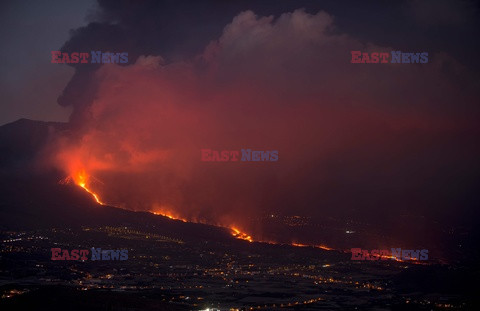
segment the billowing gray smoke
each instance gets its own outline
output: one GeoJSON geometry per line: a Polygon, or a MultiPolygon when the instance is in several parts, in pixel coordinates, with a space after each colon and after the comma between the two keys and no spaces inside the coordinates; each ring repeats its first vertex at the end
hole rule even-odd
{"type": "Polygon", "coordinates": [[[57,140],[54,163],[75,179],[81,172],[89,176],[88,183],[104,200],[129,209],[164,211],[189,219],[238,226],[259,236],[263,232],[251,222],[265,214],[308,215],[317,219],[332,216],[389,225],[401,215],[421,215],[435,219],[450,218],[464,219],[479,201],[477,192],[479,167],[478,160],[478,91],[469,82],[469,72],[447,53],[430,51],[428,64],[350,64],[350,51],[391,52],[395,47],[367,44],[337,29],[331,15],[322,11],[313,14],[297,10],[274,16],[255,15],[252,11],[237,12],[231,16],[224,11],[237,9],[236,4],[202,16],[208,6],[193,3],[193,7],[153,2],[141,6],[134,1],[118,8],[115,1],[100,1],[101,9],[95,18],[100,21],[74,31],[63,51],[84,51],[97,50],[129,53],[129,64],[76,65],[76,73],[58,101],[63,105],[73,105],[72,126],[77,130],[74,135],[57,140]],[[279,159],[275,162],[203,162],[200,149],[219,150],[279,150],[279,159]],[[220,22],[225,22],[216,35],[209,38],[220,22]],[[153,18],[158,13],[164,18],[153,18]]]}

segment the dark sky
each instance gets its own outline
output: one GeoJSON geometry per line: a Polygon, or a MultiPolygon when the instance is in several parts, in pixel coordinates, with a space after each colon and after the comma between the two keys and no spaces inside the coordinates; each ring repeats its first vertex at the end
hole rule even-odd
{"type": "Polygon", "coordinates": [[[11,1],[7,0],[0,3],[0,41],[2,42],[0,52],[0,96],[1,100],[0,125],[22,118],[26,118],[42,120],[67,120],[71,110],[60,107],[56,104],[56,99],[74,73],[68,66],[53,66],[50,62],[50,51],[59,49],[69,36],[69,30],[86,24],[85,18],[88,9],[94,7],[94,1],[81,1],[69,2],[57,0],[37,1],[11,1]]]}

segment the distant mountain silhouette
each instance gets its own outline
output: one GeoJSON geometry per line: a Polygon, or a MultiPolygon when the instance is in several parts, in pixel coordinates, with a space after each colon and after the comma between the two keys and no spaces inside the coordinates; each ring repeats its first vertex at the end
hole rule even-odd
{"type": "Polygon", "coordinates": [[[46,143],[54,131],[58,131],[65,130],[69,126],[65,123],[36,121],[25,119],[20,119],[14,122],[0,126],[0,168],[4,170],[15,169],[21,166],[30,164],[30,163],[46,143]]]}

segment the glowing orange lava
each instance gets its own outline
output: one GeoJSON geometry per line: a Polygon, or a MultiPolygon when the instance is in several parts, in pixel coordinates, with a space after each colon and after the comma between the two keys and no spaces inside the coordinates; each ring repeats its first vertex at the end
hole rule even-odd
{"type": "MultiPolygon", "coordinates": [[[[158,210],[152,212],[153,214],[163,216],[173,220],[178,220],[183,222],[187,222],[200,223],[209,225],[208,223],[200,221],[194,221],[188,220],[179,216],[178,214],[171,211],[162,207],[158,210]]],[[[231,230],[231,233],[235,238],[243,240],[250,242],[254,242],[253,238],[249,235],[248,234],[241,231],[236,227],[232,226],[225,226],[216,224],[215,226],[227,228],[231,230]]]]}
{"type": "Polygon", "coordinates": [[[81,187],[90,194],[91,194],[95,201],[101,205],[106,205],[105,203],[100,200],[98,194],[89,189],[87,185],[89,177],[84,170],[81,170],[77,173],[72,175],[71,177],[75,184],[76,184],[81,187]]]}
{"type": "MultiPolygon", "coordinates": [[[[101,201],[97,193],[91,190],[88,186],[89,175],[84,170],[80,170],[76,173],[59,182],[64,183],[69,183],[73,180],[75,184],[81,187],[93,197],[98,204],[103,205],[107,205],[101,201]]],[[[215,226],[225,228],[231,230],[231,235],[236,238],[250,242],[256,242],[279,245],[277,244],[286,245],[283,243],[279,243],[271,241],[254,240],[251,236],[234,226],[225,226],[216,224],[215,226]]],[[[178,214],[166,209],[162,208],[159,210],[151,212],[156,215],[160,215],[173,220],[178,220],[184,222],[189,222],[207,224],[207,223],[200,221],[191,221],[181,217],[178,214]]],[[[345,253],[349,253],[349,250],[343,250],[334,249],[324,245],[312,245],[293,242],[289,245],[296,247],[311,247],[329,251],[337,251],[345,253]]],[[[380,255],[380,259],[392,259],[398,262],[409,262],[415,264],[428,264],[418,261],[416,257],[409,260],[403,260],[391,255],[380,255]]]]}
{"type": "Polygon", "coordinates": [[[325,250],[331,251],[335,250],[335,249],[328,247],[324,245],[316,245],[313,247],[319,248],[325,250]]]}
{"type": "MultiPolygon", "coordinates": [[[[77,185],[81,187],[91,195],[95,200],[95,201],[101,205],[107,205],[101,201],[98,194],[91,190],[88,186],[89,175],[84,170],[80,170],[76,173],[71,175],[66,181],[71,180],[77,185]]],[[[223,227],[231,230],[231,235],[237,239],[244,240],[250,242],[258,242],[272,244],[284,244],[270,241],[254,240],[252,236],[240,230],[234,226],[225,226],[216,224],[216,226],[223,227]]],[[[208,223],[196,221],[190,221],[186,219],[181,217],[176,213],[170,211],[162,208],[156,211],[152,211],[153,214],[163,216],[173,220],[178,220],[184,222],[190,222],[207,224],[208,223]]],[[[291,243],[290,245],[298,247],[310,247],[319,248],[325,250],[335,250],[323,245],[309,245],[297,243],[291,243]]]]}
{"type": "Polygon", "coordinates": [[[152,212],[153,214],[163,216],[173,220],[178,220],[184,222],[188,222],[187,220],[173,215],[173,213],[167,212],[152,212]]]}
{"type": "Polygon", "coordinates": [[[415,264],[428,264],[424,262],[420,262],[417,258],[403,259],[397,258],[396,256],[390,255],[380,255],[380,259],[390,259],[394,260],[398,262],[410,263],[415,264]]]}
{"type": "MultiPolygon", "coordinates": [[[[230,230],[232,236],[238,239],[243,240],[250,242],[257,242],[262,243],[280,245],[278,244],[284,245],[284,243],[279,243],[272,241],[254,240],[252,236],[242,231],[235,226],[229,226],[217,224],[211,224],[203,221],[193,220],[189,220],[181,217],[176,213],[172,212],[171,209],[166,209],[162,207],[160,210],[152,211],[153,214],[163,216],[173,220],[178,220],[184,222],[200,223],[209,225],[213,225],[218,227],[222,227],[230,230]]],[[[292,243],[288,245],[299,247],[312,247],[331,251],[336,249],[328,247],[324,245],[311,245],[296,243],[292,243]]]]}
{"type": "Polygon", "coordinates": [[[249,242],[254,242],[252,237],[249,235],[241,231],[234,227],[230,227],[231,231],[232,229],[232,234],[235,238],[245,240],[249,242]]]}
{"type": "Polygon", "coordinates": [[[328,247],[324,245],[311,245],[296,243],[291,243],[292,246],[301,247],[308,247],[319,248],[324,250],[328,250],[330,251],[335,250],[335,249],[328,247]]]}

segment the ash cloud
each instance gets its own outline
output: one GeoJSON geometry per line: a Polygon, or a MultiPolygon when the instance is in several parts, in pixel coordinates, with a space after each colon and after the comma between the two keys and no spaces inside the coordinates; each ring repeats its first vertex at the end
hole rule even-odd
{"type": "MultiPolygon", "coordinates": [[[[131,63],[125,66],[110,64],[95,68],[78,69],[59,102],[74,105],[72,123],[77,129],[76,136],[58,139],[54,162],[70,175],[83,168],[95,178],[94,186],[105,201],[136,210],[172,210],[182,217],[212,223],[235,224],[261,235],[261,228],[252,228],[251,219],[267,213],[301,214],[319,218],[330,216],[362,219],[381,222],[405,214],[425,215],[434,219],[463,219],[472,214],[480,199],[474,190],[479,183],[478,146],[478,93],[467,69],[446,53],[429,52],[429,63],[424,65],[374,64],[350,64],[350,50],[388,52],[396,48],[362,42],[338,30],[332,16],[323,11],[313,14],[297,10],[274,17],[257,15],[252,11],[239,12],[224,28],[217,38],[207,43],[199,53],[186,53],[177,59],[173,55],[183,46],[164,47],[164,37],[142,36],[145,49],[155,53],[144,53],[129,41],[135,32],[148,26],[124,11],[116,12],[112,6],[104,18],[118,19],[118,38],[111,39],[126,45],[105,44],[107,48],[128,49],[131,63]],[[218,150],[239,150],[244,147],[259,150],[279,150],[279,162],[201,162],[200,151],[203,147],[218,150]],[[134,29],[128,28],[129,23],[141,25],[134,29]]],[[[69,50],[77,39],[95,25],[79,31],[64,48],[69,50]]],[[[94,37],[91,49],[101,49],[94,37]]],[[[179,38],[190,36],[179,29],[179,38]]],[[[113,5],[102,1],[103,6],[113,5]]]]}

